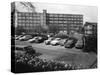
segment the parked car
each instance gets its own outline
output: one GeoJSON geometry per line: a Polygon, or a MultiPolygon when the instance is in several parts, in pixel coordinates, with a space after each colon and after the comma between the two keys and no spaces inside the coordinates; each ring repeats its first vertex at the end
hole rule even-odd
{"type": "Polygon", "coordinates": [[[56,38],[49,43],[54,46],[59,45],[59,43],[61,39],[60,38],[56,38]]]}
{"type": "Polygon", "coordinates": [[[39,38],[35,40],[35,43],[40,43],[44,42],[45,39],[42,37],[37,37],[39,38]]]}
{"type": "Polygon", "coordinates": [[[38,36],[33,38],[27,41],[31,42],[29,43],[40,43],[44,42],[45,39],[42,37],[38,36]]]}
{"type": "Polygon", "coordinates": [[[19,36],[17,35],[13,36],[16,38],[19,36]]]}
{"type": "Polygon", "coordinates": [[[48,38],[48,36],[43,34],[42,34],[38,37],[42,37],[43,40],[47,40],[48,38]]]}
{"type": "Polygon", "coordinates": [[[34,38],[28,40],[28,42],[33,43],[34,43],[37,38],[38,40],[38,37],[34,37],[34,38]]]}
{"type": "Polygon", "coordinates": [[[47,45],[51,44],[49,43],[55,38],[51,37],[49,38],[47,39],[49,40],[45,40],[45,44],[47,45]]]}
{"type": "Polygon", "coordinates": [[[69,38],[67,42],[66,42],[64,46],[66,47],[64,48],[70,48],[74,47],[76,42],[77,42],[77,39],[73,38],[69,38]]]}
{"type": "Polygon", "coordinates": [[[20,35],[14,38],[17,40],[18,40],[25,35],[20,35]]]}
{"type": "Polygon", "coordinates": [[[30,35],[25,35],[24,37],[19,40],[22,41],[26,41],[32,38],[32,36],[30,35]]]}
{"type": "Polygon", "coordinates": [[[60,46],[64,46],[64,44],[69,40],[67,39],[61,39],[59,43],[60,46]]]}
{"type": "Polygon", "coordinates": [[[82,38],[80,41],[79,39],[75,45],[75,48],[80,49],[81,49],[85,46],[84,45],[82,38]]]}
{"type": "Polygon", "coordinates": [[[17,40],[20,40],[20,42],[23,38],[24,40],[26,36],[25,35],[21,37],[17,40]]]}

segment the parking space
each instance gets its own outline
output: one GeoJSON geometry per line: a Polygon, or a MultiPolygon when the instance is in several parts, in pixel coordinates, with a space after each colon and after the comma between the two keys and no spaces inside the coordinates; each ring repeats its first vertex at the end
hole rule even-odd
{"type": "Polygon", "coordinates": [[[68,49],[70,48],[64,48],[64,46],[56,45],[58,46],[46,45],[44,44],[46,43],[30,43],[26,41],[27,42],[23,41],[25,42],[21,41],[16,41],[17,45],[16,43],[16,46],[25,46],[30,45],[38,52],[42,53],[41,57],[40,55],[39,58],[43,59],[52,60],[52,59],[58,61],[67,63],[80,64],[85,65],[89,65],[89,64],[94,62],[96,59],[97,58],[95,53],[86,53],[81,51],[83,50],[74,48],[68,49]],[[17,44],[20,43],[19,45],[17,44]]]}
{"type": "Polygon", "coordinates": [[[71,48],[65,48],[64,46],[56,45],[58,46],[47,45],[43,42],[44,43],[30,43],[26,41],[22,42],[24,41],[16,41],[16,46],[23,46],[32,45],[34,49],[35,47],[37,50],[42,49],[48,51],[52,51],[63,52],[74,53],[78,54],[79,53],[83,53],[81,49],[71,48]]]}

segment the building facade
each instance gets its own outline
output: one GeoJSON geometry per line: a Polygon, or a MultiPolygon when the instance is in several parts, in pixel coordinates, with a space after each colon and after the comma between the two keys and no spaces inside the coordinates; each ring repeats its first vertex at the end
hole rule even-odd
{"type": "Polygon", "coordinates": [[[73,30],[74,31],[78,31],[79,29],[83,24],[83,15],[77,14],[61,14],[51,13],[47,13],[47,11],[45,10],[43,10],[43,13],[39,13],[25,12],[17,12],[16,19],[17,19],[16,21],[17,27],[19,27],[25,30],[25,32],[29,33],[36,32],[40,32],[44,31],[51,32],[55,33],[61,31],[67,31],[69,32],[73,30]]]}
{"type": "Polygon", "coordinates": [[[94,37],[92,36],[97,37],[97,23],[86,22],[84,26],[84,32],[86,36],[91,36],[94,37]]]}

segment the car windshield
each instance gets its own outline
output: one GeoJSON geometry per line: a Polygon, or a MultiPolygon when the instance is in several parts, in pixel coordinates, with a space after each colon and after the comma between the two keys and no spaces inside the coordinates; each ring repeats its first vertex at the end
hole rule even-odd
{"type": "Polygon", "coordinates": [[[68,40],[68,43],[72,43],[74,41],[72,40],[68,40]]]}

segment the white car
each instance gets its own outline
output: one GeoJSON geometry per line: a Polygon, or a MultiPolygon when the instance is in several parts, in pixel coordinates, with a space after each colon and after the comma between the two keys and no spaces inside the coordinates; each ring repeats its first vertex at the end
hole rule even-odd
{"type": "Polygon", "coordinates": [[[20,40],[27,38],[25,37],[27,36],[23,36],[18,39],[20,40]]]}
{"type": "Polygon", "coordinates": [[[54,46],[56,45],[59,45],[59,43],[61,39],[60,38],[56,38],[49,43],[54,46]]]}
{"type": "Polygon", "coordinates": [[[36,39],[38,39],[38,37],[34,37],[34,38],[28,40],[28,42],[32,42],[31,43],[35,42],[36,39]]]}
{"type": "Polygon", "coordinates": [[[18,35],[20,36],[16,36],[15,39],[18,40],[20,40],[18,39],[24,36],[22,35],[18,35]]]}
{"type": "Polygon", "coordinates": [[[15,39],[17,39],[18,35],[15,35],[15,39]]]}
{"type": "Polygon", "coordinates": [[[49,43],[55,38],[50,37],[50,38],[47,39],[49,40],[45,40],[45,44],[47,45],[51,44],[49,43]]]}

